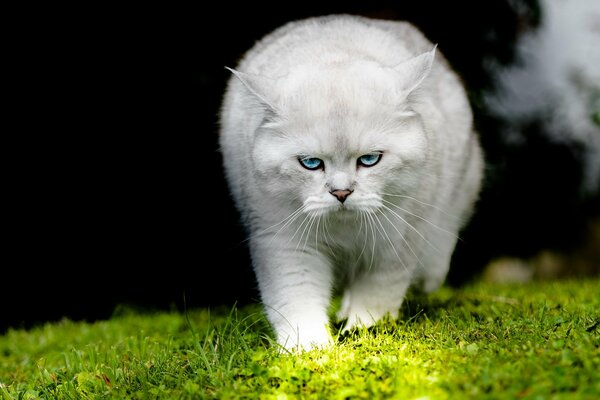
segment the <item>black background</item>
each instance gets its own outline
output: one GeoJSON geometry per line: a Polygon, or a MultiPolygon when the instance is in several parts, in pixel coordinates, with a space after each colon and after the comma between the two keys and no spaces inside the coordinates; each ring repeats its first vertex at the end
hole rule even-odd
{"type": "Polygon", "coordinates": [[[0,281],[0,328],[26,326],[63,317],[92,320],[109,317],[118,303],[146,309],[160,309],[239,304],[258,299],[243,232],[224,181],[217,142],[218,112],[229,67],[258,39],[289,20],[340,12],[414,22],[435,43],[462,77],[470,92],[488,161],[487,183],[478,212],[457,251],[449,281],[458,285],[472,279],[492,256],[503,254],[527,256],[544,247],[565,247],[575,242],[590,205],[581,200],[579,188],[581,169],[577,147],[552,144],[532,125],[529,142],[513,148],[504,144],[497,130],[501,123],[487,116],[480,102],[480,94],[493,86],[481,60],[487,57],[502,63],[511,63],[515,38],[540,18],[535,1],[527,1],[527,13],[517,14],[503,0],[485,1],[354,2],[286,3],[279,8],[262,5],[211,4],[210,11],[202,6],[144,6],[121,8],[50,10],[54,18],[45,19],[43,9],[37,14],[43,28],[34,31],[19,51],[27,60],[14,80],[19,86],[14,103],[22,125],[15,131],[23,144],[5,195],[12,203],[6,212],[6,248],[0,281]]]}

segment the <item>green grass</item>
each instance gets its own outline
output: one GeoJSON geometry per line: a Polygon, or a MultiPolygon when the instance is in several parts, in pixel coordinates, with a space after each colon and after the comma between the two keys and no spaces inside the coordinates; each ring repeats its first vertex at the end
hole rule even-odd
{"type": "Polygon", "coordinates": [[[65,321],[26,331],[13,329],[0,338],[0,392],[4,400],[44,398],[49,399],[111,398],[118,399],[229,399],[242,398],[285,399],[306,398],[325,399],[428,398],[435,399],[455,398],[600,399],[600,281],[591,279],[571,282],[535,283],[519,286],[497,286],[479,283],[460,290],[444,289],[428,297],[408,297],[400,321],[386,321],[373,328],[342,337],[334,348],[297,355],[280,354],[271,342],[269,328],[257,306],[230,310],[194,310],[185,314],[171,313],[146,314],[122,313],[107,321],[90,324],[65,321]]]}

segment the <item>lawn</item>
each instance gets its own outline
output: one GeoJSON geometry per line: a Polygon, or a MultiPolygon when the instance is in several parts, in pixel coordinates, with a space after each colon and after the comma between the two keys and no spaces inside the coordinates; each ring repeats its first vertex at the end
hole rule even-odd
{"type": "Polygon", "coordinates": [[[0,389],[3,399],[77,399],[81,398],[148,399],[234,399],[238,398],[285,399],[305,398],[326,399],[428,398],[435,399],[457,398],[600,399],[600,279],[536,283],[522,285],[495,285],[479,283],[460,289],[445,288],[428,297],[410,296],[405,303],[400,321],[385,321],[372,329],[354,332],[340,338],[334,347],[298,355],[280,354],[272,343],[269,328],[258,306],[150,314],[121,311],[108,321],[89,323],[65,321],[45,325],[28,331],[12,330],[0,337],[0,389]]]}

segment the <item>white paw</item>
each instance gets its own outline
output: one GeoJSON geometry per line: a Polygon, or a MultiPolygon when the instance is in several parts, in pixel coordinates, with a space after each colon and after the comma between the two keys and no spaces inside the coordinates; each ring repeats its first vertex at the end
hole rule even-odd
{"type": "Polygon", "coordinates": [[[389,316],[395,320],[398,316],[398,310],[396,309],[391,310],[374,308],[370,309],[362,308],[357,308],[349,310],[346,322],[343,331],[346,332],[358,327],[368,328],[376,324],[380,320],[387,316],[389,316]]]}
{"type": "Polygon", "coordinates": [[[340,309],[336,315],[338,321],[346,320],[343,332],[346,332],[358,326],[365,327],[372,326],[377,320],[377,315],[373,314],[363,307],[357,307],[356,298],[352,298],[349,291],[346,291],[342,299],[340,309]]]}
{"type": "Polygon", "coordinates": [[[299,324],[296,329],[292,332],[282,330],[278,335],[278,344],[284,349],[291,352],[298,352],[307,351],[318,348],[325,348],[333,345],[333,340],[327,326],[329,324],[311,322],[309,323],[299,324]]]}
{"type": "Polygon", "coordinates": [[[378,318],[374,317],[372,314],[365,310],[359,311],[350,312],[348,316],[344,327],[343,332],[346,332],[358,327],[365,327],[367,328],[374,325],[377,322],[378,318]]]}
{"type": "Polygon", "coordinates": [[[444,282],[445,278],[445,276],[429,276],[424,279],[424,280],[422,284],[422,289],[424,293],[428,294],[433,292],[437,290],[441,287],[444,282]]]}
{"type": "Polygon", "coordinates": [[[341,303],[340,308],[336,314],[336,318],[339,322],[340,321],[347,319],[349,316],[351,305],[350,295],[349,295],[348,291],[346,291],[343,296],[341,303]]]}

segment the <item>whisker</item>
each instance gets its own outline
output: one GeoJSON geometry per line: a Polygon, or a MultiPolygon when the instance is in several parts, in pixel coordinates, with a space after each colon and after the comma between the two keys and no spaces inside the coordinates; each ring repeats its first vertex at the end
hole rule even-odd
{"type": "MultiPolygon", "coordinates": [[[[418,263],[423,267],[425,267],[424,266],[419,257],[415,252],[412,247],[409,243],[404,237],[404,236],[395,225],[389,218],[385,213],[381,213],[400,236],[403,241],[409,249],[410,251],[415,257],[418,263]]],[[[382,205],[386,211],[387,210],[393,213],[393,210],[389,209],[387,206],[382,204],[382,205]]]]}
{"type": "MultiPolygon", "coordinates": [[[[368,232],[366,228],[366,221],[365,223],[365,238],[363,246],[357,258],[357,262],[359,262],[361,257],[363,254],[365,250],[367,244],[368,238],[368,232]]],[[[359,233],[362,231],[363,221],[365,220],[365,216],[364,215],[365,211],[361,210],[360,211],[360,226],[358,231],[359,233]]]]}
{"type": "MultiPolygon", "coordinates": [[[[303,247],[302,252],[305,252],[309,237],[313,227],[314,223],[318,216],[318,212],[311,212],[311,217],[306,234],[303,247]]],[[[301,238],[300,241],[302,240],[301,238]]]]}
{"type": "Polygon", "coordinates": [[[307,234],[307,238],[308,236],[307,229],[308,229],[310,225],[313,220],[313,213],[309,211],[308,216],[309,218],[307,223],[306,224],[303,229],[300,237],[296,246],[295,252],[296,251],[298,251],[298,246],[299,248],[300,243],[302,243],[304,235],[307,234]]]}
{"type": "Polygon", "coordinates": [[[357,217],[360,216],[360,223],[358,231],[360,233],[362,230],[363,223],[364,217],[364,212],[363,210],[359,210],[359,213],[357,213],[357,217]]]}
{"type": "MultiPolygon", "coordinates": [[[[310,214],[306,213],[308,214],[304,214],[304,218],[300,224],[299,224],[291,238],[289,239],[287,243],[289,244],[296,236],[298,232],[304,225],[307,221],[310,216],[310,214]]],[[[303,237],[300,237],[300,241],[301,239],[303,237]]],[[[297,247],[296,248],[297,250],[297,247]]]]}
{"type": "MultiPolygon", "coordinates": [[[[411,229],[416,232],[419,237],[424,240],[427,244],[439,252],[440,250],[432,243],[416,228],[409,222],[403,218],[402,217],[401,215],[384,204],[382,204],[382,207],[388,211],[397,218],[405,224],[411,229]]],[[[395,228],[393,224],[391,225],[395,228]]]]}
{"type": "Polygon", "coordinates": [[[381,193],[387,196],[393,197],[406,198],[414,201],[422,205],[424,205],[432,208],[441,212],[447,216],[457,220],[461,219],[458,216],[451,214],[440,208],[436,206],[422,201],[410,196],[406,195],[395,194],[387,193],[381,193]]]}
{"type": "Polygon", "coordinates": [[[302,205],[289,215],[281,221],[266,228],[255,234],[254,237],[259,236],[280,225],[285,224],[281,227],[283,228],[286,226],[290,223],[291,223],[292,219],[302,212],[306,207],[306,205],[302,205]]]}
{"type": "MultiPolygon", "coordinates": [[[[384,207],[391,213],[399,219],[416,233],[420,237],[431,246],[435,249],[439,251],[436,246],[435,246],[420,232],[411,224],[405,219],[396,212],[384,204],[381,205],[384,207]]],[[[390,204],[395,205],[392,203],[385,200],[382,200],[390,204]]]]}
{"type": "Polygon", "coordinates": [[[269,230],[275,227],[284,223],[272,237],[268,244],[269,246],[280,232],[295,221],[302,213],[302,212],[307,207],[303,205],[297,209],[287,217],[280,222],[269,227],[253,235],[245,240],[250,240],[250,238],[254,238],[259,237],[265,234],[269,230]]]}
{"type": "MultiPolygon", "coordinates": [[[[461,240],[457,235],[431,222],[425,218],[411,212],[399,206],[394,203],[384,199],[381,200],[395,207],[401,211],[406,213],[419,219],[425,222],[441,231],[446,233],[450,235],[459,240],[461,240]]],[[[425,239],[419,232],[401,217],[398,214],[398,217],[402,219],[405,222],[414,230],[424,239],[425,239]]]]}
{"type": "Polygon", "coordinates": [[[375,247],[376,235],[375,230],[373,226],[372,218],[369,214],[369,212],[365,212],[366,222],[368,222],[371,229],[372,236],[373,240],[373,244],[372,249],[370,262],[368,270],[371,270],[374,259],[375,247]]]}
{"type": "MultiPolygon", "coordinates": [[[[406,270],[408,269],[398,253],[396,248],[394,244],[391,240],[379,218],[377,214],[373,213],[374,218],[381,228],[381,232],[384,236],[385,234],[385,238],[392,248],[397,257],[404,268],[406,270]]],[[[402,239],[406,242],[404,238],[402,239]]]]}
{"type": "MultiPolygon", "coordinates": [[[[320,217],[318,213],[316,211],[313,216],[313,220],[312,220],[307,233],[307,237],[305,239],[305,243],[303,248],[303,252],[308,242],[309,236],[315,223],[315,222],[319,221],[320,217]]],[[[317,232],[315,230],[315,237],[317,232]]]]}
{"type": "MultiPolygon", "coordinates": [[[[329,225],[327,224],[326,226],[328,234],[332,242],[333,246],[334,246],[338,248],[344,247],[343,246],[340,242],[339,238],[335,236],[335,232],[334,231],[333,235],[329,229],[329,225]]],[[[337,253],[334,255],[338,255],[337,253]]]]}
{"type": "Polygon", "coordinates": [[[335,253],[332,248],[330,242],[329,244],[329,239],[331,239],[335,246],[335,241],[334,241],[332,236],[329,230],[327,222],[327,218],[325,218],[323,223],[324,231],[324,236],[326,243],[330,250],[332,255],[335,257],[335,253]]]}
{"type": "Polygon", "coordinates": [[[317,223],[315,231],[315,249],[318,249],[318,239],[319,227],[321,220],[321,219],[322,216],[320,214],[317,218],[317,223]]]}

